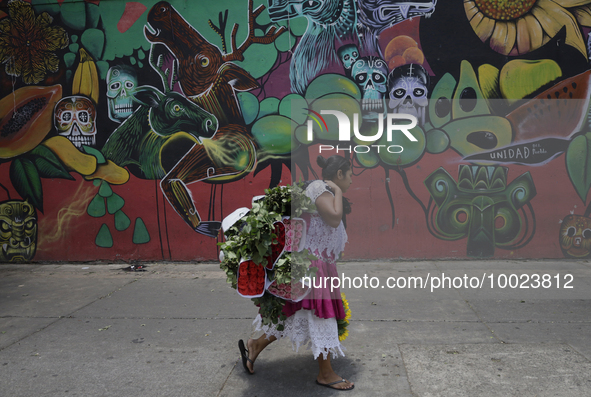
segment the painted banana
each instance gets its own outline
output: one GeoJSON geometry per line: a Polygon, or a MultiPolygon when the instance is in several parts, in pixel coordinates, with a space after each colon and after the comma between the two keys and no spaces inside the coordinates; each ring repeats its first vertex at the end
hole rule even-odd
{"type": "Polygon", "coordinates": [[[82,95],[91,98],[97,105],[99,98],[99,79],[96,65],[93,59],[84,48],[79,49],[80,56],[80,60],[73,79],[72,95],[82,95]]]}

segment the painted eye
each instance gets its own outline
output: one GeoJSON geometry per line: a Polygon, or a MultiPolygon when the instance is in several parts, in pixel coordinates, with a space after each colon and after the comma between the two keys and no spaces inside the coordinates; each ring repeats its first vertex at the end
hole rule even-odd
{"type": "Polygon", "coordinates": [[[420,88],[415,88],[413,92],[413,94],[415,97],[419,97],[424,95],[425,94],[425,90],[420,88]]]}
{"type": "Polygon", "coordinates": [[[177,104],[176,106],[175,104],[173,108],[175,112],[177,112],[181,111],[181,107],[177,104]]]}
{"type": "Polygon", "coordinates": [[[353,52],[352,55],[352,56],[356,58],[357,56],[358,58],[358,53],[357,52],[353,52]]]}
{"type": "Polygon", "coordinates": [[[393,92],[393,96],[398,99],[403,97],[405,95],[406,91],[405,89],[399,88],[393,92]]]}
{"type": "Polygon", "coordinates": [[[591,229],[585,229],[583,232],[583,238],[587,239],[591,237],[591,229]]]}
{"type": "Polygon", "coordinates": [[[209,59],[207,57],[203,57],[202,59],[201,57],[200,63],[202,67],[205,67],[209,65],[209,59]]]}
{"type": "Polygon", "coordinates": [[[87,111],[79,111],[77,115],[78,120],[83,123],[87,123],[89,120],[89,115],[87,111]]]}
{"type": "Polygon", "coordinates": [[[435,113],[438,117],[442,118],[447,116],[451,111],[451,103],[449,99],[445,97],[441,97],[436,101],[435,108],[435,113]]]}
{"type": "Polygon", "coordinates": [[[355,79],[358,83],[363,82],[366,80],[367,74],[365,73],[361,73],[356,76],[355,75],[355,79]]]}
{"type": "Polygon", "coordinates": [[[373,73],[372,78],[373,76],[373,81],[377,83],[381,83],[381,82],[385,81],[385,80],[384,76],[378,73],[373,73]]]}
{"type": "Polygon", "coordinates": [[[571,227],[568,228],[566,233],[568,237],[573,237],[576,233],[576,228],[571,226],[571,227]]]}
{"type": "Polygon", "coordinates": [[[125,88],[130,89],[134,87],[134,83],[130,81],[126,81],[125,84],[125,88]]]}
{"type": "Polygon", "coordinates": [[[476,107],[477,99],[477,95],[475,90],[471,87],[467,87],[461,92],[459,101],[460,107],[464,112],[471,112],[476,107]]]}
{"type": "Polygon", "coordinates": [[[110,90],[116,90],[120,89],[121,85],[121,83],[119,82],[113,82],[110,86],[110,90]]]}
{"type": "Polygon", "coordinates": [[[5,232],[9,231],[11,229],[10,225],[6,222],[5,221],[1,221],[0,224],[0,229],[5,232]]]}
{"type": "Polygon", "coordinates": [[[70,122],[72,119],[72,112],[68,111],[62,113],[61,118],[63,122],[70,122]]]}
{"type": "Polygon", "coordinates": [[[26,229],[33,229],[33,228],[35,225],[35,221],[33,220],[29,220],[25,225],[26,229]]]}
{"type": "Polygon", "coordinates": [[[349,55],[345,55],[344,58],[344,59],[348,61],[350,58],[350,56],[349,55]]]}

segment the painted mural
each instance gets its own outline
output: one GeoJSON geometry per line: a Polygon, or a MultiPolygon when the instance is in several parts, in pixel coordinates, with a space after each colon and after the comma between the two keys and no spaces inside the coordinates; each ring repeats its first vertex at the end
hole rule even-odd
{"type": "Polygon", "coordinates": [[[433,0],[429,1],[363,0],[223,0],[195,5],[185,1],[1,0],[0,11],[0,262],[126,260],[216,260],[222,218],[271,187],[317,178],[316,155],[340,154],[352,160],[355,177],[348,195],[354,209],[347,219],[349,239],[345,259],[410,258],[591,258],[591,204],[587,201],[591,182],[591,66],[591,1],[549,0],[433,0]],[[339,114],[351,115],[344,131],[339,114]],[[412,115],[410,125],[399,122],[412,115]],[[343,131],[352,139],[343,142],[343,131]]]}

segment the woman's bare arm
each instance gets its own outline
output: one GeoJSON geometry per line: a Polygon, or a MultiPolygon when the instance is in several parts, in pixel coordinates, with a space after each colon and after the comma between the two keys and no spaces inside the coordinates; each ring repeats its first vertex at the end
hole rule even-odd
{"type": "Polygon", "coordinates": [[[334,191],[334,196],[328,192],[324,192],[317,198],[315,203],[319,214],[326,223],[333,228],[337,228],[341,222],[343,213],[342,196],[342,192],[340,188],[333,183],[329,181],[328,184],[334,191]]]}

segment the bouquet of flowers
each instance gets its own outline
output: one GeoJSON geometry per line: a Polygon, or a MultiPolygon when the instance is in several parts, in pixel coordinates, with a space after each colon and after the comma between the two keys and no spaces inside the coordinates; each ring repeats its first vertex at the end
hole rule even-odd
{"type": "MultiPolygon", "coordinates": [[[[227,280],[240,295],[252,299],[259,309],[264,325],[276,324],[285,318],[282,314],[282,309],[286,301],[299,301],[308,294],[310,286],[302,284],[303,277],[313,277],[317,268],[310,268],[310,262],[317,258],[304,249],[306,222],[300,217],[303,213],[315,211],[315,207],[300,185],[295,184],[290,186],[281,186],[266,190],[263,198],[254,201],[251,209],[239,209],[232,220],[223,222],[226,241],[219,244],[221,248],[220,259],[220,268],[226,272],[227,280]]],[[[278,325],[277,329],[282,330],[282,325],[278,325]]]]}
{"type": "Polygon", "coordinates": [[[346,317],[342,319],[337,320],[338,329],[339,341],[344,341],[347,337],[349,333],[347,327],[349,324],[349,320],[351,317],[351,311],[348,302],[344,293],[341,293],[341,296],[346,317]]]}

